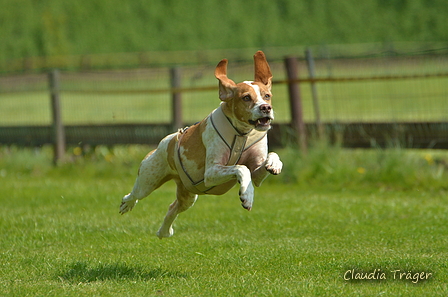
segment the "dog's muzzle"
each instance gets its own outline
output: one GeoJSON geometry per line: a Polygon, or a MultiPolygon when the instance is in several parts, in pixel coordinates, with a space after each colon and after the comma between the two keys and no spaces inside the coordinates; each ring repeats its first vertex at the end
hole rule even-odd
{"type": "Polygon", "coordinates": [[[249,120],[249,123],[254,126],[256,130],[265,131],[270,129],[270,125],[272,120],[274,119],[272,110],[272,106],[268,104],[263,104],[259,106],[259,111],[257,115],[260,116],[254,120],[249,120]]]}
{"type": "Polygon", "coordinates": [[[264,118],[260,118],[254,121],[253,120],[249,120],[249,123],[252,125],[254,125],[255,129],[260,130],[268,130],[270,127],[271,122],[272,118],[268,117],[262,117],[264,118]]]}

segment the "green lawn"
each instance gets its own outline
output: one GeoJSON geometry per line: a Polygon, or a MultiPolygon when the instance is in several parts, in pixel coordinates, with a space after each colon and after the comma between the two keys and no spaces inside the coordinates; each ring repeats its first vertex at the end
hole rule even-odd
{"type": "Polygon", "coordinates": [[[222,196],[201,196],[193,208],[180,215],[175,224],[175,233],[172,238],[159,240],[155,234],[175,193],[174,183],[168,183],[139,203],[133,211],[121,217],[117,212],[122,196],[131,190],[139,162],[149,148],[137,146],[108,148],[101,147],[56,168],[51,167],[50,148],[32,149],[0,148],[0,187],[2,191],[0,217],[2,236],[0,243],[0,289],[2,296],[298,296],[446,296],[448,292],[448,270],[446,259],[448,236],[447,153],[443,151],[360,150],[314,147],[306,158],[292,149],[278,151],[285,164],[283,175],[269,178],[256,192],[254,208],[250,213],[241,207],[236,188],[222,196]],[[385,272],[387,280],[345,281],[346,271],[372,272],[376,269],[385,272]],[[411,280],[392,279],[394,270],[416,273],[431,273],[430,279],[413,284],[411,280]]]}

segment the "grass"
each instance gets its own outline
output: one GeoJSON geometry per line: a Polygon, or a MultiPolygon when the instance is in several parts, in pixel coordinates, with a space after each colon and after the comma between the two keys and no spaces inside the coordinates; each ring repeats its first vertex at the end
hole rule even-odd
{"type": "Polygon", "coordinates": [[[155,234],[175,193],[174,185],[170,182],[139,203],[131,213],[121,216],[117,212],[121,197],[131,189],[139,162],[149,148],[137,146],[107,148],[101,147],[83,153],[83,157],[70,156],[72,161],[52,168],[50,148],[22,149],[14,147],[0,148],[0,186],[2,190],[0,217],[2,236],[0,243],[0,290],[4,296],[77,296],[81,295],[110,296],[350,296],[444,296],[448,293],[446,255],[448,228],[447,185],[447,153],[443,151],[365,150],[347,150],[315,144],[306,158],[291,148],[278,151],[285,164],[283,175],[271,177],[256,192],[254,208],[250,213],[240,207],[236,187],[224,196],[202,196],[194,207],[180,216],[175,224],[174,238],[159,240],[155,234]],[[352,270],[370,272],[378,268],[387,273],[387,280],[347,281],[343,278],[346,271],[352,270]],[[394,280],[391,271],[396,270],[433,273],[433,277],[415,284],[408,280],[394,280]]]}
{"type": "MultiPolygon", "coordinates": [[[[125,4],[116,0],[74,3],[50,0],[44,5],[39,5],[31,1],[20,3],[4,3],[4,9],[0,12],[2,41],[0,45],[0,67],[7,68],[9,60],[31,57],[54,57],[58,60],[68,59],[64,64],[78,68],[80,63],[74,63],[72,55],[122,53],[152,51],[200,50],[202,55],[209,49],[287,46],[348,43],[385,42],[384,49],[393,50],[391,41],[428,42],[447,40],[446,7],[442,1],[409,0],[405,2],[347,1],[343,4],[322,0],[316,0],[311,3],[300,3],[290,0],[279,2],[260,0],[254,5],[253,1],[241,3],[204,0],[191,3],[148,3],[144,1],[135,1],[125,4]],[[269,13],[269,24],[260,16],[269,13]],[[369,27],[365,23],[365,18],[369,18],[369,27]]],[[[120,55],[108,65],[123,65],[123,57],[120,55]]]]}

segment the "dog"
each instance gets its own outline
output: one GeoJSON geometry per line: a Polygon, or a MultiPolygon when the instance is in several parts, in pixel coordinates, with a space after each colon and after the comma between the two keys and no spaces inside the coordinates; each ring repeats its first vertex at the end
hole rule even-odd
{"type": "Polygon", "coordinates": [[[274,116],[271,91],[272,77],[270,68],[263,52],[259,50],[254,56],[254,81],[245,81],[237,84],[227,77],[227,59],[221,60],[217,66],[214,73],[219,82],[219,97],[222,101],[219,107],[200,122],[169,135],[162,139],[157,148],[149,153],[141,163],[132,192],[123,197],[119,212],[123,214],[133,209],[137,202],[144,198],[167,181],[174,180],[177,185],[176,200],[171,204],[157,235],[160,239],[173,236],[174,231],[172,225],[178,214],[192,207],[198,196],[203,194],[222,195],[232,188],[238,181],[240,185],[239,194],[243,207],[250,211],[253,205],[254,195],[254,186],[260,186],[267,176],[280,174],[283,165],[278,155],[274,152],[268,153],[267,134],[274,116]]]}

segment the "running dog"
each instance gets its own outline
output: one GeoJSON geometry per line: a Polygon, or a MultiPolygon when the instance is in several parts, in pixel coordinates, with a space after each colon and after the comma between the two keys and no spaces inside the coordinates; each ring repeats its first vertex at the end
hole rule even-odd
{"type": "Polygon", "coordinates": [[[133,209],[138,201],[144,198],[167,181],[174,180],[177,185],[176,199],[170,206],[163,223],[157,233],[158,238],[170,237],[174,233],[172,225],[178,214],[193,206],[198,196],[203,194],[222,195],[232,188],[238,181],[240,185],[239,194],[243,207],[251,211],[254,198],[254,185],[258,187],[269,174],[277,175],[281,172],[283,164],[275,152],[268,153],[267,134],[274,116],[271,91],[272,79],[271,71],[263,52],[259,51],[254,55],[254,81],[245,81],[237,84],[227,77],[227,59],[221,60],[215,70],[215,76],[219,82],[219,97],[222,101],[220,106],[199,123],[167,136],[160,142],[157,148],[149,153],[143,160],[140,166],[137,179],[131,193],[124,196],[120,208],[120,213],[123,214],[133,209]]]}

